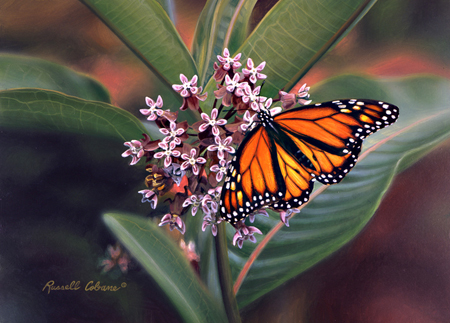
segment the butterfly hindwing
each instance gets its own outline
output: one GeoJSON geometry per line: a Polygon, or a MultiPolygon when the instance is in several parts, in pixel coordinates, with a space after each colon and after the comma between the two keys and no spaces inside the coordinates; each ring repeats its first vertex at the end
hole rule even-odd
{"type": "Polygon", "coordinates": [[[232,223],[236,223],[260,208],[269,207],[280,209],[294,208],[306,202],[312,189],[312,175],[289,150],[280,145],[275,133],[259,124],[242,142],[227,172],[221,198],[221,212],[224,219],[232,223]]]}
{"type": "Polygon", "coordinates": [[[239,221],[255,211],[272,203],[278,199],[279,192],[284,190],[284,183],[279,176],[280,172],[274,159],[273,140],[268,134],[265,128],[259,125],[248,135],[244,139],[230,165],[226,175],[220,203],[221,212],[224,219],[232,223],[239,221]]]}

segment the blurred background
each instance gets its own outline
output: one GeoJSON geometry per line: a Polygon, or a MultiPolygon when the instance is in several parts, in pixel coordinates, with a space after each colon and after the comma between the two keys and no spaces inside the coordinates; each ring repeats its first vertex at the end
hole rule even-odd
{"type": "MultiPolygon", "coordinates": [[[[132,261],[127,275],[116,269],[102,275],[99,264],[107,255],[107,246],[116,242],[99,218],[105,210],[124,210],[141,214],[149,213],[148,205],[141,205],[139,195],[123,196],[123,192],[142,190],[145,170],[127,167],[128,161],[117,157],[125,150],[112,142],[87,142],[80,137],[28,132],[2,131],[0,137],[2,156],[0,170],[0,322],[179,322],[178,318],[149,276],[132,261]],[[65,285],[73,280],[100,280],[106,284],[128,283],[122,293],[41,292],[43,287],[50,279],[65,285]]],[[[244,322],[448,322],[450,317],[450,142],[449,140],[397,177],[372,220],[356,238],[340,250],[303,274],[242,310],[244,322]]],[[[113,104],[131,112],[137,116],[146,96],[157,97],[158,88],[151,73],[96,16],[77,0],[2,0],[0,4],[0,52],[38,57],[64,65],[95,78],[105,85],[111,94],[113,104]]],[[[380,78],[397,77],[418,73],[429,73],[450,78],[450,2],[446,0],[379,0],[357,26],[301,80],[311,86],[331,76],[346,73],[368,74],[380,78]]],[[[190,47],[197,20],[205,1],[175,0],[175,24],[184,41],[190,47]]],[[[253,27],[276,1],[258,1],[252,20],[253,27]]]]}

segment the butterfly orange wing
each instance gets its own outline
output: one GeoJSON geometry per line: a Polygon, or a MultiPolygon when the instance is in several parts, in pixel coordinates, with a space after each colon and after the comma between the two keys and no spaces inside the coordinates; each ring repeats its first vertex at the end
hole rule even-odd
{"type": "Polygon", "coordinates": [[[308,201],[314,179],[326,184],[339,183],[355,164],[361,149],[362,140],[367,136],[395,122],[398,116],[398,107],[387,103],[370,100],[338,100],[329,102],[292,109],[277,115],[270,121],[263,122],[247,135],[239,147],[227,173],[221,195],[220,208],[222,216],[227,222],[236,223],[260,208],[269,207],[279,210],[284,210],[297,207],[308,201]]]}
{"type": "Polygon", "coordinates": [[[308,169],[319,181],[325,184],[332,184],[340,182],[355,164],[361,149],[362,140],[369,135],[395,122],[398,117],[398,108],[393,105],[379,101],[367,100],[338,100],[330,102],[322,103],[289,110],[274,117],[274,121],[280,128],[295,144],[304,156],[305,163],[308,169]]]}
{"type": "Polygon", "coordinates": [[[258,209],[269,206],[280,209],[295,207],[306,202],[312,189],[312,176],[305,166],[299,163],[291,154],[278,144],[274,140],[263,126],[260,125],[247,136],[241,144],[228,170],[221,196],[220,207],[222,216],[227,222],[235,223],[243,219],[258,209]]]}

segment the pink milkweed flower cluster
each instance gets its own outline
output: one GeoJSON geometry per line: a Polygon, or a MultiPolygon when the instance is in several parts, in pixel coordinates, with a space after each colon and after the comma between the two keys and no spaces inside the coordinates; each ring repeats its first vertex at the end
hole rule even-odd
{"type": "MultiPolygon", "coordinates": [[[[262,72],[267,62],[261,62],[257,65],[252,59],[248,57],[245,67],[241,69],[241,53],[231,57],[230,52],[225,48],[222,55],[217,55],[218,63],[214,63],[214,77],[217,89],[213,94],[215,98],[213,106],[207,108],[210,113],[204,112],[200,106],[201,102],[206,100],[208,93],[202,93],[202,87],[198,85],[198,78],[195,74],[191,79],[180,73],[181,84],[172,85],[173,90],[179,93],[183,100],[180,110],[189,109],[198,113],[201,120],[190,125],[185,121],[177,121],[178,113],[163,109],[163,98],[159,95],[155,101],[147,96],[144,101],[149,108],[139,110],[149,120],[155,122],[164,138],[152,140],[145,133],[143,139],[124,142],[128,148],[121,156],[132,158],[130,165],[135,165],[144,157],[148,163],[146,169],[150,174],[144,179],[147,188],[139,191],[142,196],[142,202],[148,202],[154,210],[165,195],[170,195],[169,211],[161,219],[160,226],[168,225],[171,230],[176,229],[184,235],[186,227],[183,219],[187,213],[197,217],[200,212],[203,218],[202,231],[209,229],[214,236],[218,233],[218,225],[223,221],[219,209],[222,184],[229,166],[238,146],[242,141],[246,132],[251,130],[258,122],[258,112],[262,110],[267,111],[274,115],[297,104],[309,104],[309,87],[303,85],[297,93],[279,92],[279,98],[275,99],[261,96],[262,85],[257,83],[268,78],[262,72]],[[272,107],[272,103],[281,103],[281,107],[272,107]]],[[[261,234],[260,230],[253,226],[247,226],[243,220],[233,225],[236,230],[232,243],[242,248],[244,240],[256,242],[255,233],[261,234]]],[[[256,215],[269,216],[266,210],[257,210],[248,217],[252,224],[256,215]]],[[[287,226],[292,212],[282,212],[281,219],[287,226]]]]}
{"type": "Polygon", "coordinates": [[[118,267],[122,273],[126,273],[128,271],[130,262],[131,262],[129,254],[118,244],[114,246],[108,245],[107,248],[106,258],[101,261],[100,266],[103,267],[102,273],[104,273],[112,270],[113,268],[118,267]]]}

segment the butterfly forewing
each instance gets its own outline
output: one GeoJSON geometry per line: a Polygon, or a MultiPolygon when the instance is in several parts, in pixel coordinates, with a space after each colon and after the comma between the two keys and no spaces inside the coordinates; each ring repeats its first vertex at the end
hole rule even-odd
{"type": "Polygon", "coordinates": [[[339,100],[291,109],[274,117],[275,123],[295,142],[297,147],[307,158],[310,163],[307,167],[317,180],[325,184],[332,184],[340,182],[355,164],[361,150],[362,140],[369,135],[395,122],[398,117],[398,107],[381,101],[351,99],[353,100],[339,100]]]}

